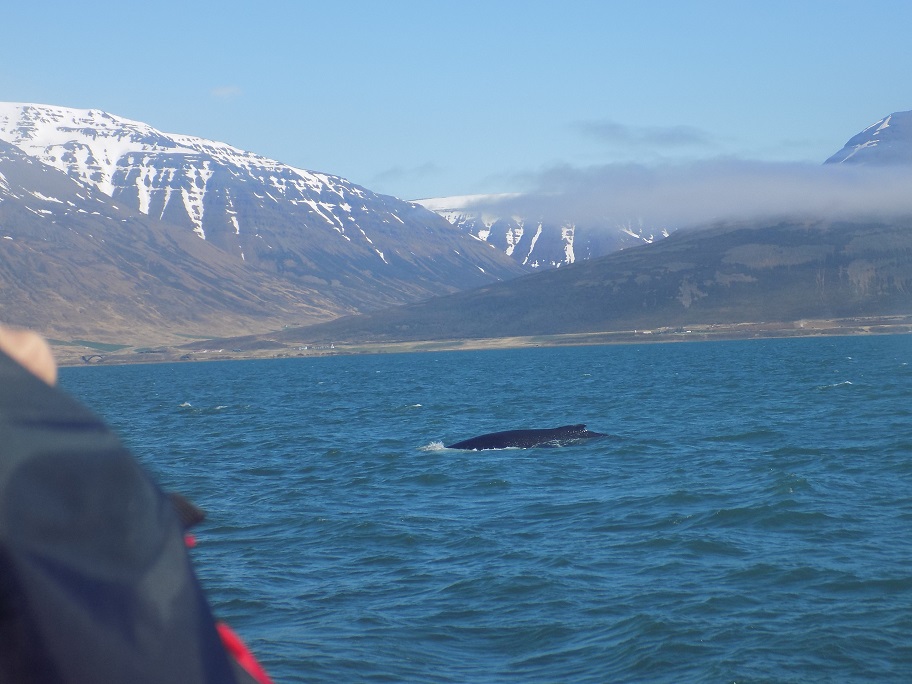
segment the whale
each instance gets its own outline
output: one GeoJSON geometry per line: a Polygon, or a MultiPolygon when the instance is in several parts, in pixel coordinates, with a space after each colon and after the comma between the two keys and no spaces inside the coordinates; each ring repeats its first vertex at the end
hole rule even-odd
{"type": "Polygon", "coordinates": [[[519,448],[550,447],[559,447],[582,443],[582,441],[606,437],[610,435],[587,430],[585,424],[577,424],[553,428],[508,430],[480,435],[448,445],[446,449],[471,450],[481,450],[519,448]]]}

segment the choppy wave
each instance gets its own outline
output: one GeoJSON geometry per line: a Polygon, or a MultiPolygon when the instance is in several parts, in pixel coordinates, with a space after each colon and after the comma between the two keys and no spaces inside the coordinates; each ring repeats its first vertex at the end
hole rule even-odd
{"type": "Polygon", "coordinates": [[[424,451],[440,451],[445,449],[443,442],[438,440],[439,441],[433,441],[419,448],[424,451]]]}
{"type": "Polygon", "coordinates": [[[912,669],[912,544],[908,535],[912,518],[912,374],[908,341],[885,337],[475,352],[61,370],[61,382],[107,417],[165,487],[181,491],[209,511],[193,554],[217,615],[233,624],[281,682],[395,681],[452,682],[906,681],[912,669]],[[623,436],[567,448],[465,452],[443,448],[449,439],[512,427],[548,426],[582,421],[623,436]]]}
{"type": "Polygon", "coordinates": [[[845,380],[840,382],[824,385],[819,386],[818,389],[823,390],[849,386],[853,385],[852,381],[845,380]]]}

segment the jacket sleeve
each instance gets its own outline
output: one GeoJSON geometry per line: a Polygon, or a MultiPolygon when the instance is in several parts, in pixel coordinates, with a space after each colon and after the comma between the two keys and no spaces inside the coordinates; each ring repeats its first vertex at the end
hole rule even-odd
{"type": "Polygon", "coordinates": [[[42,684],[92,684],[104,682],[215,684],[234,681],[233,668],[219,638],[207,601],[193,572],[183,541],[183,532],[172,504],[130,453],[97,417],[62,391],[44,384],[0,351],[0,681],[42,684]]]}

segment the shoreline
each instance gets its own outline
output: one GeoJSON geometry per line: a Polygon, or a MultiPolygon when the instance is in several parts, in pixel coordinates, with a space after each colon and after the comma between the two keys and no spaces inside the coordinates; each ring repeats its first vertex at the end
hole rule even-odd
{"type": "Polygon", "coordinates": [[[104,365],[121,365],[290,358],[308,358],[340,355],[431,352],[438,351],[466,351],[544,347],[643,344],[808,337],[830,337],[854,335],[912,334],[912,314],[863,318],[804,320],[792,322],[761,322],[701,324],[651,329],[505,337],[434,340],[364,342],[342,340],[333,343],[281,342],[266,334],[256,336],[259,348],[208,348],[201,344],[150,348],[131,347],[108,352],[92,347],[54,342],[52,347],[58,366],[65,367],[104,365]]]}

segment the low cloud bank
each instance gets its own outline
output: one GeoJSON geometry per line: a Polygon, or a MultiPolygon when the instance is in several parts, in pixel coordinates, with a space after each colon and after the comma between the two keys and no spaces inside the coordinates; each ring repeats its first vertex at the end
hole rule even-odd
{"type": "Polygon", "coordinates": [[[767,219],[786,216],[829,219],[880,218],[912,213],[912,166],[869,167],[857,165],[815,165],[807,163],[770,163],[727,159],[648,167],[643,165],[614,165],[584,168],[554,167],[526,180],[532,191],[518,196],[476,204],[472,208],[502,215],[519,215],[559,222],[569,221],[580,224],[639,222],[650,227],[675,229],[729,220],[767,219]]]}

